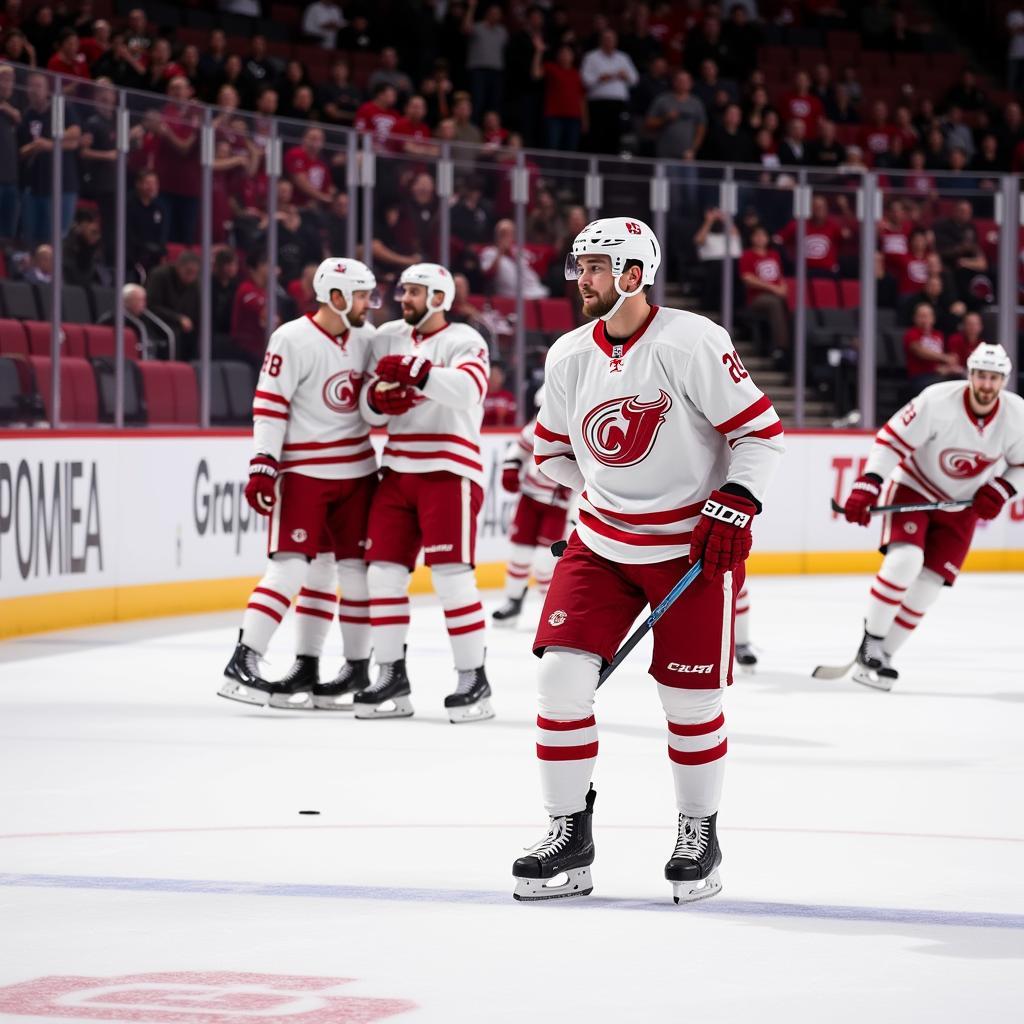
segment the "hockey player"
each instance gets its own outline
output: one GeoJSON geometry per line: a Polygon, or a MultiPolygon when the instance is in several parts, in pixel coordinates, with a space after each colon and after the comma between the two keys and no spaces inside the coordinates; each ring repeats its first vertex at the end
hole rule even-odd
{"type": "MultiPolygon", "coordinates": [[[[511,546],[506,574],[505,603],[491,614],[496,626],[513,628],[518,621],[532,570],[540,596],[546,595],[555,563],[550,545],[564,538],[571,495],[568,489],[552,482],[539,471],[533,459],[535,418],[523,428],[518,438],[509,445],[502,468],[502,488],[509,493],[520,495],[513,518],[510,540],[511,546]]],[[[536,393],[535,404],[540,408],[543,398],[543,388],[536,393]]]]}
{"type": "Polygon", "coordinates": [[[271,336],[254,397],[254,455],[250,463],[246,499],[258,513],[269,517],[267,569],[249,600],[238,644],[225,672],[219,695],[250,704],[290,707],[336,707],[346,695],[367,684],[370,640],[364,549],[369,508],[377,483],[377,461],[369,439],[369,427],[359,411],[360,389],[374,362],[374,328],[366,323],[369,309],[379,307],[374,274],[360,261],[332,258],[321,263],[312,281],[320,309],[281,326],[271,336]],[[260,675],[259,660],[297,593],[299,656],[291,672],[277,684],[260,675]],[[317,667],[326,627],[307,629],[303,624],[334,618],[334,561],[343,598],[339,609],[347,662],[337,680],[320,684],[317,667]],[[329,547],[329,558],[316,558],[329,547]]]}
{"type": "Polygon", "coordinates": [[[547,357],[544,404],[536,426],[535,462],[551,480],[581,493],[578,525],[556,567],[533,647],[540,659],[537,751],[549,827],[547,835],[513,866],[516,899],[585,895],[591,891],[593,789],[590,784],[598,746],[593,704],[599,675],[644,607],[657,605],[697,558],[703,559],[702,574],[654,626],[651,666],[668,722],[668,747],[678,807],[678,839],[665,870],[677,902],[712,896],[721,888],[717,870],[721,859],[716,827],[727,745],[722,703],[723,688],[731,683],[735,602],[751,541],[751,526],[781,452],[782,423],[743,366],[727,333],[708,319],[688,312],[649,306],[646,293],[660,267],[660,245],[648,225],[632,218],[611,218],[589,223],[574,241],[566,266],[566,278],[577,279],[585,313],[595,321],[556,340],[547,357]]]}
{"type": "Polygon", "coordinates": [[[408,580],[422,546],[442,606],[457,671],[457,688],[444,700],[451,722],[478,721],[493,717],[484,665],[484,614],[474,574],[477,515],[482,502],[481,424],[489,371],[487,344],[473,328],[446,320],[455,292],[451,274],[442,266],[427,263],[411,266],[402,273],[398,289],[403,318],[380,326],[376,347],[383,353],[362,399],[364,413],[374,425],[387,424],[388,436],[382,459],[383,473],[371,510],[367,548],[370,624],[379,672],[373,684],[355,696],[356,718],[408,717],[413,714],[404,653],[409,621],[408,580]]]}
{"type": "Polygon", "coordinates": [[[750,601],[747,587],[745,583],[738,594],[736,605],[735,634],[735,659],[742,671],[753,674],[757,665],[757,658],[750,640],[750,601]]]}
{"type": "Polygon", "coordinates": [[[854,665],[854,681],[889,691],[899,675],[890,662],[945,587],[952,586],[968,552],[977,521],[994,519],[1024,484],[1024,398],[1003,390],[1012,368],[1007,352],[998,344],[980,344],[967,359],[968,380],[941,382],[928,387],[899,411],[878,431],[863,474],[855,481],[843,509],[848,522],[869,526],[871,505],[904,504],[970,499],[970,506],[961,510],[894,513],[884,515],[880,549],[886,556],[870,590],[862,640],[854,665]]]}

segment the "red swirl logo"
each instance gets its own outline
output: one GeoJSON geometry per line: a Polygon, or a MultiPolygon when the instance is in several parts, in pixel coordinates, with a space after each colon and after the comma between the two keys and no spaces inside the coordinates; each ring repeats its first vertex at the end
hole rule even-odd
{"type": "Polygon", "coordinates": [[[638,395],[616,398],[602,403],[590,411],[583,420],[582,430],[585,443],[596,460],[609,467],[627,467],[641,462],[652,450],[660,429],[672,404],[671,396],[659,389],[659,398],[650,402],[641,402],[638,395]]]}
{"type": "Polygon", "coordinates": [[[363,383],[364,375],[350,370],[345,370],[330,376],[324,385],[322,395],[324,403],[333,411],[343,413],[357,411],[359,398],[363,383]]]}
{"type": "Polygon", "coordinates": [[[939,463],[944,473],[952,478],[961,479],[966,479],[978,476],[994,463],[996,459],[991,459],[979,452],[962,449],[944,449],[939,456],[939,463]]]}

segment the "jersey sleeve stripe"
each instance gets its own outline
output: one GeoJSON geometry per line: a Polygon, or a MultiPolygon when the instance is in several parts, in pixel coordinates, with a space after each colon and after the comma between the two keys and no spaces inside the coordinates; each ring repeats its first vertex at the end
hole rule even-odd
{"type": "Polygon", "coordinates": [[[743,435],[730,441],[730,445],[734,446],[741,441],[752,438],[767,439],[779,436],[784,433],[784,427],[780,419],[767,427],[743,435]]]}
{"type": "Polygon", "coordinates": [[[455,364],[456,368],[465,370],[478,372],[485,381],[488,376],[487,370],[482,363],[475,361],[470,361],[455,364]]]}
{"type": "Polygon", "coordinates": [[[456,368],[465,372],[470,378],[476,386],[480,397],[482,399],[486,393],[484,386],[478,376],[466,365],[463,365],[456,368]]]}
{"type": "Polygon", "coordinates": [[[388,440],[406,443],[417,442],[445,442],[463,445],[476,453],[480,453],[479,446],[463,437],[451,434],[416,433],[397,434],[389,434],[388,440]]]}
{"type": "Polygon", "coordinates": [[[693,531],[670,534],[646,534],[614,528],[581,508],[580,513],[580,522],[594,532],[609,539],[618,541],[625,544],[637,546],[667,546],[685,544],[689,543],[693,531]]]}
{"type": "Polygon", "coordinates": [[[289,416],[288,412],[258,408],[254,408],[253,413],[253,418],[259,417],[288,420],[289,416]]]}
{"type": "Polygon", "coordinates": [[[895,453],[902,459],[906,454],[895,445],[890,443],[886,438],[876,437],[875,442],[876,443],[889,449],[895,453]]]}
{"type": "Polygon", "coordinates": [[[349,447],[369,441],[369,434],[364,434],[357,437],[321,442],[308,442],[285,444],[282,450],[286,452],[295,451],[309,451],[320,450],[338,447],[349,447]]]}
{"type": "Polygon", "coordinates": [[[882,430],[889,434],[907,453],[913,452],[916,446],[912,445],[907,442],[887,423],[882,428],[882,430]]]}
{"type": "Polygon", "coordinates": [[[720,424],[715,425],[715,429],[723,434],[727,434],[737,429],[772,408],[771,399],[766,395],[762,395],[759,399],[743,410],[720,424]]]}
{"type": "Polygon", "coordinates": [[[567,445],[571,445],[571,440],[569,436],[551,431],[538,421],[535,426],[535,430],[536,436],[546,441],[553,443],[561,443],[567,445]]]}
{"type": "Polygon", "coordinates": [[[633,525],[642,525],[665,524],[681,521],[698,515],[703,507],[704,502],[700,502],[674,509],[645,513],[626,513],[609,510],[597,506],[592,502],[584,491],[581,496],[600,515],[633,525]]]}
{"type": "Polygon", "coordinates": [[[275,393],[257,389],[255,392],[254,399],[260,399],[278,403],[286,406],[290,406],[290,401],[282,396],[275,393]]]}
{"type": "Polygon", "coordinates": [[[395,458],[449,460],[481,472],[483,468],[482,464],[455,453],[444,451],[409,451],[388,446],[384,448],[383,455],[395,458]]]}

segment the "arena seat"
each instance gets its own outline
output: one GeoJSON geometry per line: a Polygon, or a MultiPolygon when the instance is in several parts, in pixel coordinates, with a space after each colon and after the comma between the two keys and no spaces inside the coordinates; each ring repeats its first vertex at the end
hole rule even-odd
{"type": "Polygon", "coordinates": [[[12,422],[23,418],[24,411],[22,383],[15,360],[7,357],[0,357],[0,422],[12,422]]]}
{"type": "Polygon", "coordinates": [[[26,357],[29,353],[29,345],[23,322],[17,320],[3,319],[0,322],[0,354],[7,356],[21,355],[26,357]]]}
{"type": "Polygon", "coordinates": [[[79,358],[87,358],[88,354],[84,324],[64,322],[62,328],[64,337],[62,354],[79,358]]]}
{"type": "Polygon", "coordinates": [[[224,380],[227,400],[229,420],[234,423],[248,424],[252,419],[252,406],[256,380],[256,376],[251,366],[245,362],[235,361],[220,361],[224,380]]]}
{"type": "Polygon", "coordinates": [[[844,278],[839,281],[841,304],[845,309],[858,309],[861,301],[861,287],[859,279],[850,279],[844,278]]]}
{"type": "Polygon", "coordinates": [[[563,333],[576,327],[572,306],[568,299],[562,298],[547,298],[536,300],[539,313],[539,326],[542,331],[552,333],[563,333]]]}
{"type": "MultiPolygon", "coordinates": [[[[96,381],[92,368],[86,360],[67,356],[60,361],[61,389],[61,421],[69,423],[98,423],[98,397],[96,381]]],[[[36,388],[42,400],[46,418],[52,421],[51,389],[52,381],[52,360],[47,356],[32,355],[28,358],[35,376],[36,388]]]]}
{"type": "Polygon", "coordinates": [[[814,277],[808,279],[807,284],[808,302],[811,307],[821,309],[831,309],[840,307],[838,286],[833,278],[820,278],[814,277]]]}
{"type": "Polygon", "coordinates": [[[8,318],[22,320],[35,320],[40,319],[41,313],[35,290],[29,283],[4,280],[0,280],[0,297],[3,303],[3,312],[8,318]]]}
{"type": "Polygon", "coordinates": [[[148,424],[171,424],[194,425],[198,423],[199,402],[196,377],[191,367],[186,363],[155,361],[143,361],[138,364],[138,370],[141,378],[143,402],[148,424]]]}
{"type": "MultiPolygon", "coordinates": [[[[116,402],[115,394],[116,384],[115,368],[112,360],[107,358],[90,359],[96,379],[99,401],[99,416],[102,422],[113,422],[115,418],[116,402]]],[[[126,361],[124,381],[124,421],[129,424],[142,422],[144,418],[140,395],[137,363],[126,361]]]]}

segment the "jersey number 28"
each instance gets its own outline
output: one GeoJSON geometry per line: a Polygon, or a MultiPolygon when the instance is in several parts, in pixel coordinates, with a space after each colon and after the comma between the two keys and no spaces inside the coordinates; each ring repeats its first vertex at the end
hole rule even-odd
{"type": "Polygon", "coordinates": [[[279,354],[273,354],[267,352],[264,359],[262,367],[262,371],[268,373],[269,376],[276,377],[280,374],[282,365],[282,356],[279,354]]]}

